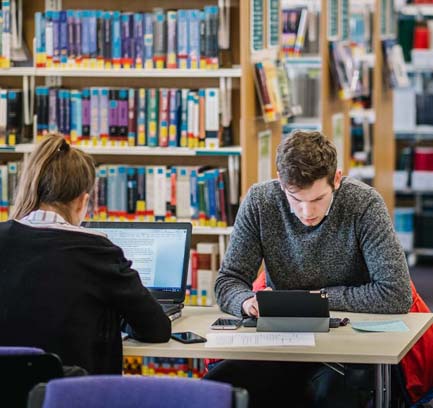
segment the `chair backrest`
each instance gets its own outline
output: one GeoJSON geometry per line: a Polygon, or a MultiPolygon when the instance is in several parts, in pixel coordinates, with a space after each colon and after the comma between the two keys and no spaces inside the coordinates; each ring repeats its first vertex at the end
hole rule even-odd
{"type": "Polygon", "coordinates": [[[26,407],[28,394],[31,389],[37,384],[41,382],[46,382],[54,378],[59,378],[63,376],[63,370],[62,363],[58,356],[45,352],[41,349],[24,347],[0,347],[0,389],[1,401],[4,406],[17,407],[26,407]]]}
{"type": "MultiPolygon", "coordinates": [[[[234,407],[243,408],[248,407],[248,395],[245,389],[234,389],[231,385],[208,380],[202,380],[186,378],[127,376],[114,375],[110,376],[91,376],[59,379],[50,381],[46,384],[43,408],[114,408],[139,406],[144,408],[148,407],[171,408],[202,408],[205,404],[207,408],[230,408],[234,407]]],[[[31,392],[29,398],[29,406],[36,407],[33,396],[37,396],[39,385],[31,392]]]]}
{"type": "Polygon", "coordinates": [[[27,347],[5,346],[0,346],[0,356],[7,355],[21,355],[25,354],[27,355],[42,354],[45,352],[42,349],[33,347],[27,347]]]}

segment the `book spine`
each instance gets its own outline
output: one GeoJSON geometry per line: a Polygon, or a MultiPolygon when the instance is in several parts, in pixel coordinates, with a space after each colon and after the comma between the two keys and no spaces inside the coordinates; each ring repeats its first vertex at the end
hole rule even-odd
{"type": "Polygon", "coordinates": [[[186,10],[178,10],[177,15],[177,64],[178,68],[185,69],[188,67],[189,44],[188,39],[188,16],[186,10]]]}
{"type": "Polygon", "coordinates": [[[115,143],[118,138],[119,131],[118,108],[118,91],[114,89],[109,89],[109,114],[108,118],[109,122],[109,140],[111,144],[115,144],[115,143]]]}
{"type": "Polygon", "coordinates": [[[79,67],[82,63],[82,22],[81,11],[75,11],[74,14],[74,32],[75,46],[76,54],[75,61],[75,65],[79,67]]]}
{"type": "Polygon", "coordinates": [[[188,62],[188,68],[195,69],[199,69],[200,49],[200,14],[199,10],[187,10],[188,20],[188,39],[189,43],[188,62]]]}
{"type": "Polygon", "coordinates": [[[128,142],[128,89],[120,89],[119,92],[118,108],[119,112],[118,121],[119,119],[119,134],[120,142],[122,146],[126,146],[128,142]]]}
{"type": "MultiPolygon", "coordinates": [[[[44,13],[40,12],[35,12],[35,27],[36,49],[36,68],[46,68],[46,50],[45,27],[46,23],[45,21],[45,17],[44,13]]],[[[0,36],[1,38],[1,33],[0,36]]]]}
{"type": "Polygon", "coordinates": [[[177,37],[176,39],[177,11],[168,11],[167,14],[167,68],[177,68],[177,58],[176,51],[177,37]]]}
{"type": "Polygon", "coordinates": [[[159,147],[168,147],[168,132],[169,110],[169,90],[165,88],[161,88],[159,92],[159,147]]]}
{"type": "Polygon", "coordinates": [[[136,146],[137,130],[137,117],[136,94],[136,89],[129,89],[128,92],[128,146],[136,146]]]}
{"type": "Polygon", "coordinates": [[[113,68],[117,69],[121,68],[121,58],[122,54],[121,39],[121,29],[120,12],[114,11],[112,14],[112,42],[111,40],[112,48],[112,62],[113,68]]]}
{"type": "Polygon", "coordinates": [[[107,69],[111,68],[112,62],[112,24],[113,26],[112,19],[112,12],[106,11],[103,15],[103,49],[104,65],[107,69]]]}
{"type": "Polygon", "coordinates": [[[135,45],[135,68],[142,69],[144,65],[144,17],[143,13],[134,13],[134,31],[133,33],[135,45]]]}
{"type": "MultiPolygon", "coordinates": [[[[49,88],[44,86],[38,86],[35,90],[36,101],[37,123],[37,138],[38,140],[48,132],[49,120],[49,88]]],[[[7,90],[0,90],[0,103],[3,107],[4,104],[4,111],[2,111],[4,115],[4,122],[5,130],[6,132],[7,98],[7,90]]],[[[3,122],[3,118],[0,118],[0,123],[3,122]]]]}
{"type": "Polygon", "coordinates": [[[96,145],[99,140],[100,134],[100,113],[99,98],[100,90],[96,87],[92,87],[90,90],[90,109],[91,115],[90,120],[91,118],[90,129],[90,135],[94,145],[96,145]]]}
{"type": "Polygon", "coordinates": [[[73,90],[71,93],[71,143],[76,144],[81,137],[82,133],[82,119],[81,115],[82,113],[82,109],[81,92],[77,90],[73,90]]]}
{"type": "Polygon", "coordinates": [[[128,167],[127,172],[127,214],[134,214],[136,209],[137,196],[138,192],[137,181],[137,175],[135,167],[128,167]]]}
{"type": "Polygon", "coordinates": [[[90,140],[90,136],[91,114],[90,91],[89,87],[82,90],[82,141],[86,143],[90,140]]]}
{"type": "Polygon", "coordinates": [[[99,112],[100,120],[99,124],[100,128],[100,138],[103,145],[106,145],[108,140],[109,134],[109,90],[106,88],[100,88],[100,110],[99,112]]]}
{"type": "Polygon", "coordinates": [[[154,68],[153,57],[154,32],[154,28],[153,13],[145,13],[144,16],[145,23],[144,44],[144,65],[146,69],[150,69],[154,68]]]}
{"type": "Polygon", "coordinates": [[[53,30],[53,65],[57,67],[59,66],[60,62],[60,12],[58,11],[54,11],[52,12],[53,30]]]}
{"type": "Polygon", "coordinates": [[[147,133],[146,130],[146,90],[143,88],[138,88],[137,111],[137,146],[145,146],[147,141],[146,140],[147,133]]]}
{"type": "Polygon", "coordinates": [[[60,59],[60,63],[62,67],[66,67],[68,62],[68,47],[69,43],[68,34],[68,26],[67,15],[66,11],[59,11],[59,37],[60,59]]]}
{"type": "Polygon", "coordinates": [[[45,30],[46,52],[46,67],[52,67],[53,63],[54,44],[53,33],[53,12],[49,10],[45,12],[46,21],[45,30]]]}
{"type": "Polygon", "coordinates": [[[154,11],[154,21],[153,32],[154,50],[153,59],[155,68],[162,69],[166,67],[167,43],[167,39],[166,18],[164,10],[157,8],[154,11]]]}
{"type": "Polygon", "coordinates": [[[158,117],[159,95],[159,90],[152,88],[147,90],[147,98],[146,103],[147,107],[148,133],[148,145],[153,147],[158,146],[158,117]]]}
{"type": "Polygon", "coordinates": [[[96,56],[96,65],[98,69],[103,69],[105,65],[104,50],[104,34],[105,36],[104,29],[105,31],[104,22],[104,12],[101,10],[96,10],[96,36],[97,40],[96,43],[97,47],[96,56]]]}
{"type": "Polygon", "coordinates": [[[169,126],[168,147],[178,147],[178,127],[179,109],[178,111],[179,103],[179,90],[175,89],[170,89],[169,94],[169,112],[170,110],[169,117],[169,126]]]}
{"type": "Polygon", "coordinates": [[[50,88],[49,91],[49,112],[48,131],[51,133],[55,133],[59,131],[58,105],[58,94],[59,90],[56,88],[50,88]]]}

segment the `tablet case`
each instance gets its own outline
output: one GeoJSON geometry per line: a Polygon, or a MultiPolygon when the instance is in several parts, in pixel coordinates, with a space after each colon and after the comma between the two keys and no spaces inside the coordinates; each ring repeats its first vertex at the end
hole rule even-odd
{"type": "Polygon", "coordinates": [[[329,307],[327,294],[323,291],[283,290],[275,290],[273,291],[260,291],[256,293],[260,314],[257,323],[257,331],[264,332],[329,332],[329,307]]]}

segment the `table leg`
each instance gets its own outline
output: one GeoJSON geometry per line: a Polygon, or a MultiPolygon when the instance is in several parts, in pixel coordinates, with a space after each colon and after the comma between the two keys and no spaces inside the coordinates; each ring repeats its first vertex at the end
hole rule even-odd
{"type": "Polygon", "coordinates": [[[377,408],[389,408],[391,400],[391,366],[388,364],[377,364],[376,369],[375,406],[377,408]]]}
{"type": "Polygon", "coordinates": [[[383,382],[383,365],[381,364],[377,364],[376,369],[376,377],[375,398],[375,407],[378,408],[382,408],[383,406],[383,389],[384,391],[383,382]]]}

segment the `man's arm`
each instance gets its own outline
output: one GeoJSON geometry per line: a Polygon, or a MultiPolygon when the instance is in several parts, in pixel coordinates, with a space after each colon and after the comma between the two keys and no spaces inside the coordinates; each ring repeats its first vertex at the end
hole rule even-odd
{"type": "Polygon", "coordinates": [[[364,212],[360,216],[355,226],[361,250],[370,275],[371,282],[357,287],[349,286],[330,287],[326,288],[329,294],[329,302],[331,310],[341,310],[357,312],[378,313],[407,313],[411,307],[412,301],[409,273],[404,253],[396,235],[391,220],[384,202],[380,195],[374,190],[374,195],[364,212]]]}
{"type": "Polygon", "coordinates": [[[215,285],[215,289],[217,301],[222,310],[233,315],[242,316],[242,305],[245,300],[254,296],[254,292],[251,290],[253,280],[255,279],[263,257],[260,239],[260,219],[257,208],[254,201],[254,186],[249,192],[240,207],[237,215],[233,231],[230,237],[230,241],[219,272],[215,285]]]}

